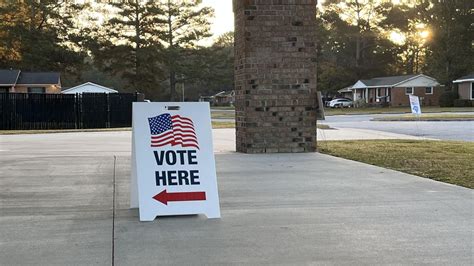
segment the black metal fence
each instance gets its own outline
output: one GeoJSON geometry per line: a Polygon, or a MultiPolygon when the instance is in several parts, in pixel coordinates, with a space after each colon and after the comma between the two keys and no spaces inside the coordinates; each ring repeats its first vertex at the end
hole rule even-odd
{"type": "Polygon", "coordinates": [[[125,93],[114,93],[110,94],[100,93],[68,94],[38,94],[16,93],[0,93],[0,130],[21,130],[44,129],[73,129],[130,127],[132,119],[132,102],[136,101],[140,98],[139,94],[125,93]]]}

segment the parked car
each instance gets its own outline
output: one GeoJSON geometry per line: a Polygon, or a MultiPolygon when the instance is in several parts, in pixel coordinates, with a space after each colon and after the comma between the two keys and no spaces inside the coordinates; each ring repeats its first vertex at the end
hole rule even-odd
{"type": "Polygon", "coordinates": [[[329,104],[329,107],[334,108],[340,107],[341,108],[348,107],[352,107],[353,105],[353,104],[352,100],[347,99],[343,98],[333,99],[329,104]]]}
{"type": "Polygon", "coordinates": [[[330,101],[334,98],[330,97],[324,97],[323,95],[322,100],[323,102],[325,107],[329,107],[329,105],[330,101]]]}

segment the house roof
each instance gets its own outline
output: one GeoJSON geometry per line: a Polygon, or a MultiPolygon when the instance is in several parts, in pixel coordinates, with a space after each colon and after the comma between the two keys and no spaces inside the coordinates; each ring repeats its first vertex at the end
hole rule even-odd
{"type": "Polygon", "coordinates": [[[96,87],[104,90],[105,91],[112,93],[117,93],[118,91],[107,87],[90,82],[86,82],[86,83],[73,87],[62,90],[62,93],[65,93],[76,90],[88,85],[96,87]]]}
{"type": "Polygon", "coordinates": [[[415,75],[403,75],[399,76],[381,77],[371,78],[373,79],[359,80],[356,84],[352,85],[353,89],[367,88],[388,87],[394,87],[398,85],[417,78],[420,77],[424,77],[432,80],[436,82],[437,83],[435,79],[431,77],[421,74],[417,74],[415,75]]]}
{"type": "Polygon", "coordinates": [[[55,85],[60,84],[60,73],[56,72],[21,72],[19,78],[17,82],[18,85],[55,85]]]}
{"type": "Polygon", "coordinates": [[[352,92],[352,86],[349,86],[344,88],[337,91],[340,93],[349,92],[352,92]]]}
{"type": "Polygon", "coordinates": [[[20,70],[1,70],[0,68],[0,85],[12,86],[15,85],[18,79],[19,73],[20,75],[20,70]]]}
{"type": "Polygon", "coordinates": [[[234,95],[234,91],[232,90],[230,91],[222,91],[214,95],[213,97],[225,97],[232,96],[234,95]]]}
{"type": "Polygon", "coordinates": [[[374,79],[364,80],[360,80],[367,86],[385,86],[389,87],[407,80],[416,76],[418,75],[405,75],[401,76],[381,77],[372,78],[374,79]]]}
{"type": "Polygon", "coordinates": [[[458,79],[453,81],[453,83],[458,83],[467,82],[474,81],[474,73],[470,73],[472,74],[469,74],[465,76],[458,78],[458,79]]]}

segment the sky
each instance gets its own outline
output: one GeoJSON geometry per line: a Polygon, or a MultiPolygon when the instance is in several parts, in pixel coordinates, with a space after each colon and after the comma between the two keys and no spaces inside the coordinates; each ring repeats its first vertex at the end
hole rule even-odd
{"type": "MultiPolygon", "coordinates": [[[[227,32],[234,30],[234,17],[232,4],[232,0],[203,0],[202,6],[207,6],[212,7],[215,11],[214,17],[211,21],[211,30],[213,37],[200,41],[199,43],[206,46],[211,45],[216,38],[220,35],[227,32]]],[[[405,43],[405,36],[398,32],[392,32],[389,37],[396,43],[405,43]]],[[[407,0],[392,0],[393,3],[398,4],[407,0]]],[[[325,0],[318,0],[319,7],[325,0]]],[[[75,0],[79,2],[83,2],[85,0],[75,0]]]]}
{"type": "Polygon", "coordinates": [[[232,6],[232,0],[203,0],[203,5],[212,7],[215,11],[215,16],[212,22],[212,26],[211,30],[214,36],[218,36],[224,33],[229,31],[233,31],[234,27],[234,16],[232,6]]]}
{"type": "MultiPolygon", "coordinates": [[[[203,0],[203,5],[212,7],[215,11],[215,18],[211,21],[212,25],[211,30],[214,36],[209,40],[203,40],[200,44],[208,45],[212,44],[212,40],[218,36],[226,32],[234,30],[234,17],[232,5],[232,0],[203,0]]],[[[401,33],[393,31],[389,36],[391,40],[398,44],[402,44],[406,41],[406,37],[401,33]]],[[[391,0],[394,4],[398,4],[409,1],[407,0],[391,0]]],[[[429,31],[425,31],[421,32],[422,38],[426,39],[429,31]]],[[[319,0],[318,5],[320,6],[326,0],[319,0]]]]}
{"type": "MultiPolygon", "coordinates": [[[[234,30],[234,17],[232,5],[232,0],[203,0],[203,5],[212,7],[215,11],[215,18],[213,19],[212,32],[214,36],[218,36],[223,33],[234,30]]],[[[317,4],[321,4],[325,0],[319,0],[317,4]]],[[[395,1],[401,1],[397,0],[395,1]]]]}

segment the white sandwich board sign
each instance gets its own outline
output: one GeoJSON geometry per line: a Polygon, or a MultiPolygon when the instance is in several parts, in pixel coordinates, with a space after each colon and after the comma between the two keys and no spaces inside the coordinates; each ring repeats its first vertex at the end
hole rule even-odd
{"type": "Polygon", "coordinates": [[[421,115],[421,108],[420,106],[419,97],[411,94],[410,93],[409,98],[410,102],[411,110],[412,113],[418,115],[416,116],[421,115]]]}
{"type": "Polygon", "coordinates": [[[213,146],[209,103],[203,102],[197,103],[143,103],[133,103],[133,118],[131,196],[131,208],[139,207],[140,221],[153,221],[156,216],[197,214],[204,214],[209,218],[220,218],[220,212],[213,146]]]}

